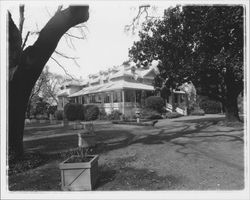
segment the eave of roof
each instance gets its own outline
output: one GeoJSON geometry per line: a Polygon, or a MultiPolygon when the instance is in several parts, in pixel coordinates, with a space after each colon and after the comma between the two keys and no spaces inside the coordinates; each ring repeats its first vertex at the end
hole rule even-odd
{"type": "Polygon", "coordinates": [[[68,92],[67,91],[63,91],[56,96],[59,97],[65,96],[65,97],[69,96],[68,92]]]}
{"type": "Polygon", "coordinates": [[[154,87],[153,86],[141,83],[135,83],[122,80],[123,81],[119,81],[111,82],[105,84],[94,86],[87,87],[69,96],[70,97],[74,97],[89,94],[104,92],[106,92],[114,90],[127,89],[144,90],[153,91],[154,89],[154,87]]]}

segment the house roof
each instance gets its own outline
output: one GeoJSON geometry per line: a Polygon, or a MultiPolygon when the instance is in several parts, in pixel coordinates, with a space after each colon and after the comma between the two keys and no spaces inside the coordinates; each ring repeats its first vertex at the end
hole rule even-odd
{"type": "Polygon", "coordinates": [[[153,91],[154,89],[154,87],[150,85],[148,85],[141,83],[135,83],[122,80],[120,81],[110,82],[105,84],[94,86],[87,87],[69,96],[70,97],[74,97],[89,94],[104,92],[115,90],[124,89],[131,89],[144,90],[153,91]]]}
{"type": "Polygon", "coordinates": [[[66,91],[64,90],[62,91],[56,96],[60,97],[65,96],[66,97],[70,94],[66,91]]]}

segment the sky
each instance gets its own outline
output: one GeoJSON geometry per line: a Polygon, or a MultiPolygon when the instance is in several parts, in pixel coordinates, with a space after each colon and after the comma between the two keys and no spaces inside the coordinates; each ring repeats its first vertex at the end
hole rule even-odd
{"type": "MultiPolygon", "coordinates": [[[[77,78],[85,78],[90,74],[96,73],[102,70],[108,69],[110,67],[120,65],[125,61],[128,60],[128,51],[132,46],[134,41],[138,40],[138,33],[134,34],[125,32],[124,27],[132,22],[133,19],[137,14],[140,3],[132,3],[119,1],[119,3],[109,2],[104,3],[96,1],[96,2],[90,4],[90,11],[89,9],[90,17],[86,24],[87,28],[83,30],[86,35],[86,39],[82,40],[76,39],[72,39],[74,45],[74,49],[70,44],[70,40],[66,41],[65,36],[61,39],[58,45],[57,50],[62,53],[68,55],[66,56],[78,57],[77,62],[80,66],[75,65],[73,61],[54,54],[51,56],[54,58],[64,66],[68,73],[77,78]]],[[[51,5],[29,5],[25,5],[25,18],[23,35],[23,39],[28,31],[37,31],[41,29],[56,11],[58,5],[51,4],[51,5]]],[[[164,9],[171,5],[165,3],[164,6],[155,5],[151,5],[151,9],[149,9],[149,15],[162,16],[164,9]]],[[[51,72],[57,73],[65,75],[64,71],[51,59],[47,63],[51,72]]],[[[19,17],[18,8],[17,6],[13,6],[9,9],[16,24],[18,24],[19,17]]],[[[36,34],[33,34],[28,37],[27,45],[33,44],[37,36],[36,34]]],[[[79,30],[75,29],[71,29],[70,32],[81,37],[79,30]]],[[[64,4],[64,8],[68,7],[64,4]]],[[[146,19],[142,17],[141,20],[146,19]]]]}

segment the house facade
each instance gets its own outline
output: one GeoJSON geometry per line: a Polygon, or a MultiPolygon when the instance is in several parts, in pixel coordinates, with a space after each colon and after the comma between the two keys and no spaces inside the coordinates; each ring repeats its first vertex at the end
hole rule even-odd
{"type": "MultiPolygon", "coordinates": [[[[64,85],[58,97],[59,101],[58,110],[62,110],[66,103],[71,102],[83,104],[93,104],[98,106],[100,110],[104,110],[109,115],[113,110],[117,110],[126,116],[134,115],[136,110],[144,104],[146,98],[153,95],[157,95],[153,86],[153,82],[154,78],[158,72],[157,65],[152,65],[146,68],[137,68],[127,63],[120,66],[110,68],[105,71],[101,71],[98,73],[89,75],[88,78],[77,83],[69,83],[64,85]]],[[[166,100],[166,106],[167,110],[172,111],[174,110],[182,114],[186,115],[186,110],[177,106],[170,106],[173,104],[178,105],[186,101],[186,95],[184,91],[177,91],[173,90],[173,95],[166,100]]]]}

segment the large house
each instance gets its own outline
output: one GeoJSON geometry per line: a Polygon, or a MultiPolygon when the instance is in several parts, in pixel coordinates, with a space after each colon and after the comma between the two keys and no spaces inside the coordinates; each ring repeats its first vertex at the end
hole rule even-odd
{"type": "MultiPolygon", "coordinates": [[[[104,111],[108,114],[112,112],[112,110],[119,110],[123,114],[129,116],[134,114],[136,108],[140,108],[144,103],[145,100],[148,96],[157,95],[153,86],[153,82],[154,78],[158,72],[157,65],[153,65],[153,64],[146,68],[137,68],[129,63],[128,62],[119,66],[111,68],[105,71],[101,71],[96,74],[89,75],[87,79],[76,82],[70,82],[62,86],[60,94],[58,96],[59,101],[58,108],[59,110],[63,110],[63,108],[69,101],[72,102],[84,104],[94,104],[104,111]]],[[[184,91],[173,91],[174,98],[170,97],[166,100],[167,104],[166,106],[169,111],[173,111],[173,105],[178,105],[186,102],[185,93],[184,91]]],[[[186,109],[182,107],[178,109],[178,106],[174,106],[176,111],[186,115],[186,109]]]]}

